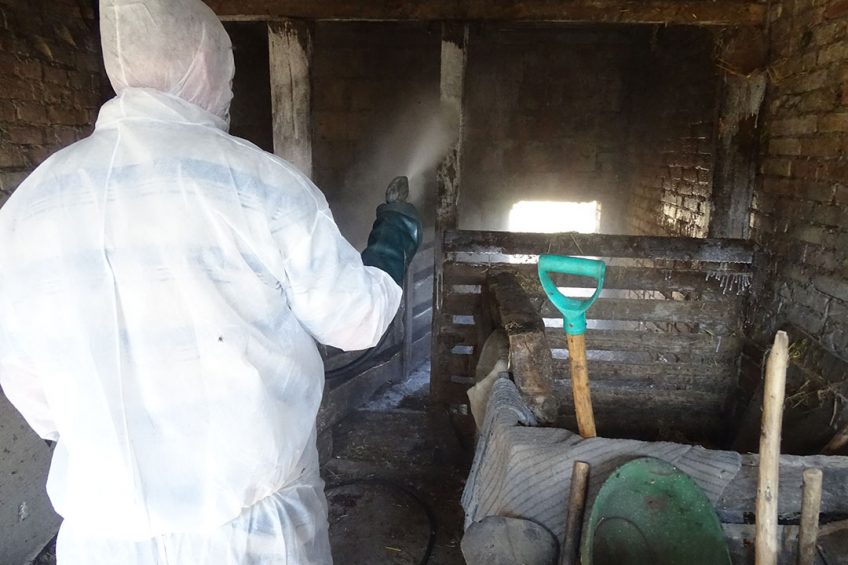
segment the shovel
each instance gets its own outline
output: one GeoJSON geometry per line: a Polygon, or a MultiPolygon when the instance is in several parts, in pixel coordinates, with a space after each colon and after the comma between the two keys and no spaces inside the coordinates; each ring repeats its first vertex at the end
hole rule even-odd
{"type": "Polygon", "coordinates": [[[565,256],[543,255],[539,257],[538,270],[540,281],[548,297],[563,316],[571,369],[572,388],[579,434],[585,438],[596,437],[596,431],[589,388],[585,346],[586,312],[599,296],[603,286],[605,274],[605,262],[598,260],[565,256]],[[551,273],[557,273],[589,277],[595,279],[597,286],[593,295],[587,299],[572,298],[561,294],[550,276],[551,273]]]}

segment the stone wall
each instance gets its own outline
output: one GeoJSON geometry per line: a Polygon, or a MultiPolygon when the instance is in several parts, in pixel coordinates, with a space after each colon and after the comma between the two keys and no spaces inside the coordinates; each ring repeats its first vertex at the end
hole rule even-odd
{"type": "MultiPolygon", "coordinates": [[[[0,5],[0,205],[4,202],[26,176],[52,153],[90,133],[100,104],[102,79],[96,18],[88,3],[69,0],[33,1],[17,0],[1,0],[0,5]]],[[[47,498],[44,486],[52,452],[45,442],[39,439],[5,398],[0,395],[0,562],[17,565],[31,557],[55,534],[59,521],[47,498]]]]}
{"type": "Polygon", "coordinates": [[[773,4],[770,16],[771,61],[763,127],[765,132],[758,190],[755,195],[751,224],[753,235],[764,251],[757,278],[756,301],[749,319],[753,336],[769,342],[774,330],[784,323],[792,323],[811,334],[829,350],[844,358],[848,357],[848,157],[848,4],[841,0],[789,0],[773,4]]]}
{"type": "Polygon", "coordinates": [[[711,208],[715,118],[717,105],[718,76],[713,58],[713,36],[710,31],[696,28],[666,28],[655,31],[645,44],[632,69],[631,89],[633,96],[631,105],[632,119],[628,151],[628,167],[629,205],[627,213],[627,223],[632,233],[643,235],[657,235],[705,237],[708,231],[711,208]]]}

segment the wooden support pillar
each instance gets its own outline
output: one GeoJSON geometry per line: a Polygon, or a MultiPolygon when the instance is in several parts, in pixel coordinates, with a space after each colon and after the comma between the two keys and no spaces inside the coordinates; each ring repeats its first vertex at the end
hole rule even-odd
{"type": "Polygon", "coordinates": [[[312,177],[311,116],[311,90],[310,85],[311,35],[308,23],[292,20],[268,22],[269,51],[274,154],[290,162],[308,177],[312,177]]]}
{"type": "Polygon", "coordinates": [[[448,151],[437,172],[437,187],[438,193],[435,226],[434,256],[435,262],[432,334],[431,377],[431,394],[436,402],[445,402],[442,386],[449,377],[445,372],[442,364],[445,352],[440,350],[439,330],[442,314],[444,255],[443,248],[445,231],[457,228],[458,222],[457,208],[461,176],[461,161],[463,130],[463,96],[468,43],[468,28],[466,24],[444,23],[441,48],[440,98],[443,109],[453,119],[458,131],[453,145],[448,151]]]}
{"type": "Polygon", "coordinates": [[[761,29],[743,28],[738,30],[726,31],[717,35],[720,55],[718,61],[720,75],[718,113],[716,123],[716,149],[713,180],[713,208],[710,219],[709,236],[719,238],[748,238],[750,231],[749,221],[756,173],[756,162],[758,150],[758,120],[765,93],[767,80],[764,68],[766,60],[766,50],[764,33],[761,29]]]}

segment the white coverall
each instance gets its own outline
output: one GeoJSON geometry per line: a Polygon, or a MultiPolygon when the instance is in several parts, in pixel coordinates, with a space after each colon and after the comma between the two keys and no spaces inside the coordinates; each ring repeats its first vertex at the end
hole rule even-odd
{"type": "Polygon", "coordinates": [[[290,164],[226,133],[234,67],[230,41],[220,22],[200,0],[105,0],[101,2],[102,41],[107,72],[118,96],[102,106],[93,135],[53,155],[20,186],[0,212],[0,382],[6,395],[41,437],[57,441],[47,486],[54,507],[64,519],[57,548],[60,565],[237,564],[331,564],[323,483],[318,474],[314,423],[324,387],[323,366],[314,340],[348,350],[374,346],[398,309],[402,290],[383,271],[363,265],[359,254],[341,237],[322,194],[290,164]]]}

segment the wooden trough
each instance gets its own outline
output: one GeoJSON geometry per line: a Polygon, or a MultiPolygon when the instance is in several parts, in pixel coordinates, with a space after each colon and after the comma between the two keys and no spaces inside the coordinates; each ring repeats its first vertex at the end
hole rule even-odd
{"type": "MultiPolygon", "coordinates": [[[[586,517],[602,484],[621,465],[635,458],[650,456],[667,461],[688,474],[703,490],[720,520],[734,565],[752,565],[754,561],[754,521],[759,463],[758,455],[707,449],[687,444],[602,438],[585,439],[565,429],[538,426],[534,416],[512,381],[505,378],[495,383],[477,446],[474,460],[462,499],[467,527],[490,516],[504,516],[529,520],[546,527],[564,545],[568,493],[575,461],[586,461],[590,466],[586,517]]],[[[802,479],[805,468],[817,468],[823,471],[821,514],[822,526],[817,539],[818,554],[812,562],[816,565],[846,563],[848,554],[848,458],[829,456],[800,457],[786,455],[779,458],[780,494],[777,501],[777,535],[779,563],[796,563],[799,523],[802,505],[802,479]]]]}

